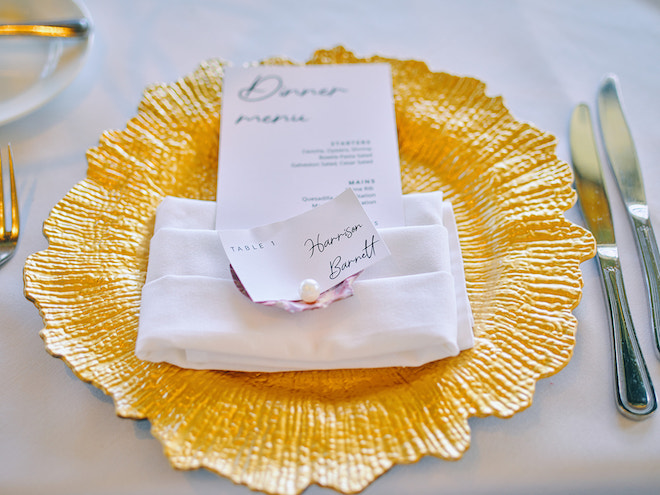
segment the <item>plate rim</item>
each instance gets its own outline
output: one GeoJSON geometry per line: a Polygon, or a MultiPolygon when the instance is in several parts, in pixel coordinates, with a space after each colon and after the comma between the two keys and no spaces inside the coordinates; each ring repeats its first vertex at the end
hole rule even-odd
{"type": "MultiPolygon", "coordinates": [[[[75,42],[85,45],[81,50],[76,50],[75,64],[69,64],[61,73],[57,68],[47,76],[38,80],[13,97],[7,100],[0,100],[0,125],[7,124],[18,120],[39,109],[54,99],[72,83],[81,71],[89,58],[94,41],[95,31],[92,16],[82,0],[65,0],[77,11],[76,15],[86,18],[90,25],[89,34],[84,38],[75,40],[75,42]]],[[[49,42],[61,45],[69,40],[53,39],[49,42]]]]}

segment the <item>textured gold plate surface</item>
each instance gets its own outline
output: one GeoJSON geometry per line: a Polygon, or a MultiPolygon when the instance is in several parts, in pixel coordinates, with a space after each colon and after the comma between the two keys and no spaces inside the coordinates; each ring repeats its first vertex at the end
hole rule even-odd
{"type": "MultiPolygon", "coordinates": [[[[346,493],[359,491],[396,463],[411,463],[426,455],[458,460],[470,445],[469,417],[493,415],[504,418],[529,407],[537,380],[555,373],[567,364],[574,348],[576,323],[571,311],[579,302],[582,284],[579,264],[595,253],[591,235],[563,217],[575,200],[569,166],[556,158],[554,137],[513,119],[499,98],[486,97],[484,84],[475,79],[431,72],[424,63],[372,57],[363,60],[340,47],[316,52],[309,63],[389,62],[392,68],[404,192],[442,190],[454,206],[463,250],[468,290],[475,317],[476,347],[457,356],[412,369],[292,372],[271,374],[188,370],[140,361],[134,355],[141,289],[145,276],[155,209],[165,195],[215,200],[223,63],[207,60],[192,74],[173,84],[148,87],[136,115],[123,131],[105,131],[98,146],[88,151],[88,175],[57,204],[43,227],[50,247],[28,258],[25,269],[25,292],[41,311],[45,326],[41,334],[48,352],[63,359],[82,380],[89,381],[113,397],[120,417],[148,418],[172,465],[183,470],[204,467],[254,489],[279,494],[295,494],[314,482],[346,493]]],[[[265,63],[288,63],[276,58],[265,63]]]]}

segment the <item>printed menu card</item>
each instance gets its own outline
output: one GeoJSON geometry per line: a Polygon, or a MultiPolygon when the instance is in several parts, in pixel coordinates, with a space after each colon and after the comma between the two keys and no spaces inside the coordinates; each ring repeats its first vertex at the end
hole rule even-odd
{"type": "Polygon", "coordinates": [[[398,149],[390,67],[386,64],[346,64],[335,65],[226,67],[223,78],[216,225],[217,230],[251,228],[288,219],[329,201],[349,188],[353,189],[369,218],[377,228],[399,226],[404,224],[398,149]]]}

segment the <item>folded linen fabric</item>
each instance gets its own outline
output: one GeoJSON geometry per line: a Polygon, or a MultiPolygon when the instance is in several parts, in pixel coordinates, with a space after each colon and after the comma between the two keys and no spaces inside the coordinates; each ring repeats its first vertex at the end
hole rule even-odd
{"type": "Polygon", "coordinates": [[[136,355],[143,360],[171,363],[185,368],[242,371],[283,371],[315,369],[362,368],[397,366],[415,366],[453,355],[473,345],[471,313],[465,287],[461,254],[451,205],[437,192],[406,195],[404,201],[406,226],[378,230],[393,255],[365,270],[354,283],[354,295],[323,309],[291,314],[280,309],[253,303],[237,290],[230,274],[229,263],[215,228],[215,202],[168,197],[159,205],[150,250],[147,278],[143,287],[136,355]]]}

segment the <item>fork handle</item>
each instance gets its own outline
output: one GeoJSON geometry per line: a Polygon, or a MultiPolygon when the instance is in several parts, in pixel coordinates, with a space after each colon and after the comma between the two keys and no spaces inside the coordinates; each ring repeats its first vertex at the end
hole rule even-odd
{"type": "Polygon", "coordinates": [[[636,337],[630,310],[628,304],[617,250],[616,246],[599,246],[597,250],[597,259],[601,272],[604,289],[607,298],[612,334],[616,400],[618,409],[623,415],[632,419],[644,419],[657,409],[656,395],[645,362],[636,337]]]}
{"type": "Polygon", "coordinates": [[[633,224],[633,229],[641,257],[647,284],[649,295],[656,355],[660,358],[660,256],[652,227],[648,216],[642,217],[635,215],[631,215],[631,219],[633,224]]]}

